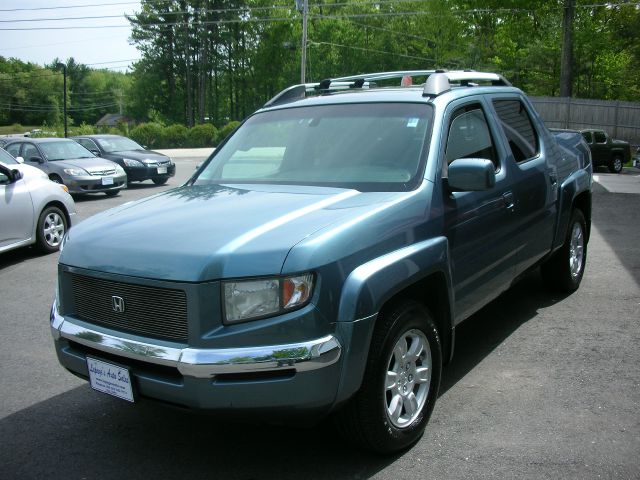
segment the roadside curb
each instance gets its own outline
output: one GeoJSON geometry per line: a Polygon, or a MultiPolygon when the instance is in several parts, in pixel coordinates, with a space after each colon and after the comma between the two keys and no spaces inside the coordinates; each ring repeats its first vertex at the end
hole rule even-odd
{"type": "Polygon", "coordinates": [[[204,148],[178,149],[161,149],[153,150],[173,158],[198,157],[207,157],[216,149],[213,147],[208,147],[204,148]]]}

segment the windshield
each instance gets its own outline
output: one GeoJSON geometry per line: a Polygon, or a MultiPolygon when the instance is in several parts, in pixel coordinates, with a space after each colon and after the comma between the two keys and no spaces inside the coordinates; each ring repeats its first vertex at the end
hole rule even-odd
{"type": "Polygon", "coordinates": [[[64,141],[43,142],[39,144],[48,161],[55,161],[76,159],[83,158],[94,158],[95,156],[84,147],[72,140],[64,141]]]}
{"type": "Polygon", "coordinates": [[[0,148],[0,162],[4,163],[5,164],[19,164],[19,162],[10,154],[4,150],[5,149],[0,148]]]}
{"type": "Polygon", "coordinates": [[[134,141],[128,138],[124,137],[111,137],[109,138],[100,138],[96,139],[101,148],[107,153],[121,151],[139,150],[143,150],[143,147],[138,144],[134,141]]]}
{"type": "Polygon", "coordinates": [[[194,181],[195,184],[218,183],[276,183],[331,186],[356,189],[364,191],[400,191],[414,188],[419,176],[421,154],[431,119],[431,106],[423,104],[403,103],[369,103],[317,106],[276,110],[257,114],[247,120],[225,145],[220,148],[194,181]]]}

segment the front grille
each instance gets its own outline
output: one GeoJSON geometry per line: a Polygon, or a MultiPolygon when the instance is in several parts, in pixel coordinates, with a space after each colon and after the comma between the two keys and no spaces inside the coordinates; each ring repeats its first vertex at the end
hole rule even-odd
{"type": "Polygon", "coordinates": [[[106,170],[97,170],[89,171],[90,174],[94,176],[103,176],[112,175],[116,173],[116,169],[108,169],[106,170]]]}
{"type": "Polygon", "coordinates": [[[86,322],[148,337],[186,342],[188,337],[186,293],[181,290],[144,286],[112,281],[76,274],[70,274],[72,287],[72,301],[73,315],[86,322]]]}

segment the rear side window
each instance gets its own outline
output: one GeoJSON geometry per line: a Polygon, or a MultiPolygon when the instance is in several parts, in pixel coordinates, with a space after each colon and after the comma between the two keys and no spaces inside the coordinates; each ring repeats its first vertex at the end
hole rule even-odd
{"type": "Polygon", "coordinates": [[[523,103],[519,100],[513,100],[494,100],[493,104],[496,111],[514,157],[518,163],[528,160],[538,155],[539,151],[539,139],[528,113],[523,103]]]}
{"type": "Polygon", "coordinates": [[[15,157],[19,156],[20,148],[22,144],[20,143],[13,143],[15,144],[10,144],[5,147],[5,150],[13,156],[15,157]]]}
{"type": "Polygon", "coordinates": [[[594,132],[595,142],[598,143],[606,143],[606,136],[604,132],[600,131],[596,131],[594,132]]]}
{"type": "Polygon", "coordinates": [[[592,143],[593,143],[592,133],[590,132],[582,132],[582,134],[587,143],[591,144],[592,143]]]}

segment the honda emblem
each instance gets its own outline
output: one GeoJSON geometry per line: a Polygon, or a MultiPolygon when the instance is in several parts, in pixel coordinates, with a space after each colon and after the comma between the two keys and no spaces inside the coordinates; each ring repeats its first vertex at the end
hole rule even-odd
{"type": "Polygon", "coordinates": [[[114,312],[119,313],[124,313],[125,311],[125,302],[123,298],[118,296],[112,296],[112,307],[114,312]]]}

